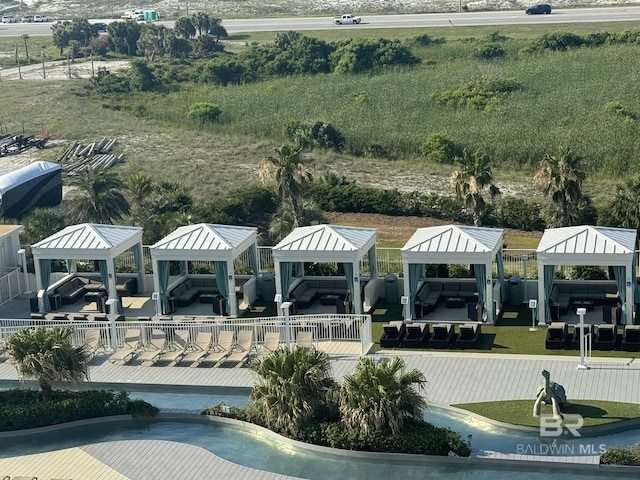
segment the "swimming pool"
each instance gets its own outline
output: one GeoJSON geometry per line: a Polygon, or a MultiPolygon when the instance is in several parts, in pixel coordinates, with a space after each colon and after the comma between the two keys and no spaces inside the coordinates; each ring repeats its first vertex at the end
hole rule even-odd
{"type": "MultiPolygon", "coordinates": [[[[315,480],[349,479],[357,480],[396,479],[436,479],[461,480],[465,479],[484,480],[518,479],[537,480],[568,480],[604,478],[602,471],[558,472],[556,468],[545,465],[536,466],[535,471],[530,471],[530,465],[514,466],[442,465],[421,461],[420,456],[413,460],[394,461],[387,459],[360,459],[296,448],[271,436],[250,429],[218,424],[195,416],[189,420],[165,420],[161,419],[129,420],[90,426],[83,426],[34,435],[24,435],[2,443],[0,454],[1,458],[48,451],[106,441],[152,439],[182,442],[199,446],[229,461],[249,467],[315,480]]],[[[428,420],[437,425],[450,427],[464,436],[472,434],[472,446],[515,454],[517,445],[540,441],[538,436],[516,432],[475,421],[469,422],[467,417],[432,408],[427,414],[428,420]]],[[[143,399],[163,409],[178,409],[196,412],[221,400],[230,405],[242,406],[247,400],[247,394],[218,394],[215,389],[191,393],[175,388],[162,393],[155,391],[130,391],[130,397],[143,399]]],[[[590,443],[612,442],[608,446],[633,444],[640,441],[640,430],[587,440],[590,443]]],[[[638,477],[638,473],[615,473],[621,479],[638,477]]],[[[563,440],[554,444],[563,445],[570,440],[563,440]]]]}

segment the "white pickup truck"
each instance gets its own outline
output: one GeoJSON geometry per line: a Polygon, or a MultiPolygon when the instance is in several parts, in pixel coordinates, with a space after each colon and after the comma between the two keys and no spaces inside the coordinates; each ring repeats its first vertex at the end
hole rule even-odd
{"type": "Polygon", "coordinates": [[[338,25],[349,24],[360,24],[361,22],[361,17],[358,17],[350,14],[346,14],[341,16],[334,19],[334,23],[338,25]]]}

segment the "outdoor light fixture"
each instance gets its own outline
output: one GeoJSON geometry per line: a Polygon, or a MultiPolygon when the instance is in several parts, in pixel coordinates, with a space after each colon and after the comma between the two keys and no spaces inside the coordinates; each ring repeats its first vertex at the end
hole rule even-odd
{"type": "Polygon", "coordinates": [[[590,368],[585,365],[584,357],[585,355],[585,343],[584,322],[584,318],[586,314],[586,307],[576,308],[576,313],[580,318],[580,362],[578,366],[578,370],[587,370],[590,368]]]}
{"type": "Polygon", "coordinates": [[[409,297],[407,296],[402,296],[401,299],[401,304],[404,305],[408,305],[409,303],[409,297]]]}
{"type": "Polygon", "coordinates": [[[531,309],[532,323],[532,327],[528,330],[533,332],[538,330],[535,323],[535,311],[537,307],[537,300],[535,299],[530,299],[529,302],[529,308],[531,309]]]}

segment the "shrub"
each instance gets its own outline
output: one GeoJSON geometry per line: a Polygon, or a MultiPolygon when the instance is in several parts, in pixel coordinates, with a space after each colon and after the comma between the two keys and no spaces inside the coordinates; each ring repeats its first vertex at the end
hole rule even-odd
{"type": "Polygon", "coordinates": [[[127,392],[120,392],[96,390],[75,392],[63,390],[54,391],[52,401],[42,402],[41,392],[36,390],[19,390],[0,391],[0,431],[8,431],[26,429],[58,424],[78,420],[107,416],[130,414],[136,417],[157,415],[157,408],[141,400],[130,400],[127,392]]]}
{"type": "Polygon", "coordinates": [[[304,149],[311,150],[315,148],[328,149],[339,151],[344,148],[345,139],[341,132],[339,131],[329,123],[318,121],[312,124],[307,124],[294,120],[287,123],[283,128],[283,133],[286,139],[295,142],[304,149]]]}
{"type": "Polygon", "coordinates": [[[566,32],[557,32],[555,33],[548,33],[535,40],[531,47],[531,50],[536,51],[546,50],[557,51],[564,51],[570,48],[580,47],[584,44],[584,40],[578,35],[566,32]]]}
{"type": "Polygon", "coordinates": [[[220,108],[216,105],[211,103],[205,102],[196,102],[191,105],[189,110],[188,115],[191,119],[201,124],[213,123],[218,120],[222,112],[220,108]]]}
{"type": "Polygon", "coordinates": [[[503,227],[529,231],[540,231],[544,229],[544,222],[540,216],[540,205],[531,203],[521,198],[508,197],[500,200],[496,213],[497,220],[503,227]]]}
{"type": "Polygon", "coordinates": [[[604,280],[608,279],[608,275],[602,267],[598,266],[573,266],[570,271],[569,278],[573,280],[604,280]]]}
{"type": "Polygon", "coordinates": [[[393,434],[389,431],[367,432],[357,429],[346,429],[339,423],[324,423],[320,425],[320,433],[319,437],[329,446],[342,449],[381,452],[388,452],[446,456],[451,451],[461,456],[470,456],[470,446],[462,440],[459,434],[448,429],[436,427],[426,422],[411,422],[407,421],[404,430],[397,434],[393,434]]]}
{"type": "Polygon", "coordinates": [[[487,43],[477,47],[474,56],[481,59],[491,59],[503,57],[506,53],[504,49],[495,43],[487,43]]]}
{"type": "Polygon", "coordinates": [[[414,46],[426,46],[434,44],[441,44],[445,43],[445,39],[441,37],[434,38],[426,34],[422,34],[417,36],[410,38],[406,40],[407,45],[414,46]]]}
{"type": "Polygon", "coordinates": [[[449,90],[435,97],[436,100],[442,103],[468,107],[480,110],[489,110],[495,107],[499,103],[501,98],[521,87],[515,79],[504,79],[487,76],[483,76],[475,80],[454,90],[449,90]]]}
{"type": "Polygon", "coordinates": [[[617,465],[640,466],[640,444],[635,444],[634,446],[627,448],[615,448],[607,449],[600,457],[600,463],[603,464],[617,465]]]}
{"type": "Polygon", "coordinates": [[[461,154],[461,148],[457,145],[444,134],[436,133],[431,133],[425,140],[419,148],[420,152],[428,161],[436,163],[444,163],[449,164],[453,163],[455,158],[461,154]]]}

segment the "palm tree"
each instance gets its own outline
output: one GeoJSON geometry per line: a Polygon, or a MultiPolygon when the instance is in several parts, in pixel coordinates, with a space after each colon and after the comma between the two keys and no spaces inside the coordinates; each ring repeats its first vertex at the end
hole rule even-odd
{"type": "Polygon", "coordinates": [[[251,393],[248,411],[261,423],[273,430],[296,438],[306,422],[314,418],[320,418],[330,411],[330,402],[328,393],[334,389],[336,384],[330,374],[330,362],[326,353],[306,348],[299,348],[292,351],[284,350],[277,350],[255,364],[253,369],[261,378],[251,393]]]}
{"type": "MultiPolygon", "coordinates": [[[[292,207],[286,203],[282,203],[274,215],[269,225],[268,231],[272,240],[277,243],[288,235],[294,229],[294,217],[292,207]]],[[[299,226],[314,225],[322,223],[324,219],[319,207],[313,200],[303,199],[300,204],[300,211],[299,226]]]]}
{"type": "Polygon", "coordinates": [[[539,162],[537,171],[534,177],[534,184],[542,186],[544,195],[548,197],[559,207],[560,211],[557,221],[557,227],[565,227],[570,225],[572,217],[582,196],[582,185],[586,178],[585,159],[575,153],[570,149],[560,149],[559,155],[545,154],[544,158],[539,162]]]}
{"type": "Polygon", "coordinates": [[[405,372],[405,362],[396,356],[394,359],[377,362],[370,358],[361,358],[353,374],[345,376],[339,394],[339,408],[343,423],[348,428],[359,429],[365,432],[372,431],[381,431],[388,428],[394,434],[400,432],[406,419],[422,419],[426,406],[426,402],[416,389],[422,389],[426,381],[423,374],[417,369],[405,372]]]}
{"type": "Polygon", "coordinates": [[[55,233],[63,229],[66,225],[65,219],[64,215],[57,210],[49,208],[36,208],[30,212],[27,216],[23,218],[22,223],[24,226],[24,230],[22,234],[27,244],[34,244],[55,233]]]}
{"type": "Polygon", "coordinates": [[[73,330],[67,327],[61,327],[49,328],[39,327],[34,330],[30,329],[20,330],[9,338],[9,349],[10,355],[15,364],[20,379],[36,378],[42,391],[43,400],[47,401],[52,399],[52,388],[55,383],[62,382],[78,384],[89,378],[88,369],[89,355],[84,346],[72,347],[70,340],[73,330]]]}
{"type": "Polygon", "coordinates": [[[483,217],[486,211],[486,203],[483,196],[484,189],[488,187],[490,196],[493,198],[500,194],[500,190],[494,185],[492,173],[490,165],[491,161],[489,156],[478,151],[472,153],[466,149],[464,149],[461,157],[455,158],[460,164],[460,169],[455,171],[452,175],[450,182],[455,191],[457,200],[463,201],[466,209],[472,214],[474,226],[481,226],[483,217]]]}
{"type": "Polygon", "coordinates": [[[148,213],[145,207],[145,203],[147,199],[152,193],[154,189],[154,185],[152,179],[147,175],[139,172],[131,175],[126,182],[126,187],[129,191],[131,195],[131,202],[132,206],[131,210],[132,218],[135,224],[139,226],[143,226],[144,220],[148,217],[148,213]]]}
{"type": "Polygon", "coordinates": [[[627,228],[635,228],[640,235],[640,175],[636,175],[629,178],[622,184],[616,185],[614,197],[611,202],[606,208],[604,217],[609,225],[627,228]]]}
{"type": "Polygon", "coordinates": [[[68,209],[72,222],[86,223],[112,224],[114,220],[121,220],[123,216],[128,214],[130,210],[129,203],[121,191],[123,184],[113,172],[106,168],[101,167],[97,168],[88,168],[76,176],[70,181],[70,185],[75,188],[69,195],[69,202],[68,209]]]}
{"type": "Polygon", "coordinates": [[[293,228],[301,225],[301,216],[300,201],[302,197],[306,186],[312,179],[311,172],[303,162],[301,148],[286,144],[281,147],[275,149],[277,156],[269,156],[259,165],[259,174],[262,180],[273,179],[276,183],[276,191],[281,200],[290,204],[293,216],[293,228]]]}

